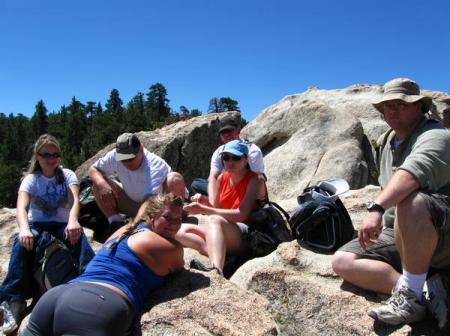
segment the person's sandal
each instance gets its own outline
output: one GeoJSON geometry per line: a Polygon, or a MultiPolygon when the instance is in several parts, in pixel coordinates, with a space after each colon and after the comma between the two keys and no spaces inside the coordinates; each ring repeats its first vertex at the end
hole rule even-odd
{"type": "Polygon", "coordinates": [[[212,267],[207,266],[200,261],[195,259],[192,259],[190,263],[190,268],[195,269],[201,271],[208,272],[213,271],[217,273],[219,275],[223,277],[223,271],[218,267],[214,265],[210,266],[212,267]]]}

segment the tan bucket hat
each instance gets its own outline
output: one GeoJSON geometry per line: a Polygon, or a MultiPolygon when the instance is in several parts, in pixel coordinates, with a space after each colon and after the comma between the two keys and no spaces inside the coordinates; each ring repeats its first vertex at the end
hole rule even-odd
{"type": "Polygon", "coordinates": [[[384,86],[384,91],[383,95],[380,99],[373,102],[372,104],[379,112],[383,113],[383,102],[399,99],[408,103],[413,103],[418,101],[422,101],[422,112],[427,113],[430,108],[433,100],[429,97],[421,95],[419,85],[414,81],[410,79],[406,78],[397,78],[387,82],[384,86]]]}

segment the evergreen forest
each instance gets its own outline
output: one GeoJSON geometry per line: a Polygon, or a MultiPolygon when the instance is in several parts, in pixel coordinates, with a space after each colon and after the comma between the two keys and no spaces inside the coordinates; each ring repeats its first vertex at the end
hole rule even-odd
{"type": "MultiPolygon", "coordinates": [[[[61,144],[63,155],[63,165],[73,170],[105,146],[114,142],[121,133],[128,132],[149,131],[179,121],[202,115],[202,111],[195,109],[190,110],[185,106],[180,106],[178,112],[170,107],[166,89],[162,83],[156,83],[151,85],[147,93],[138,92],[128,103],[124,104],[117,89],[112,89],[104,107],[100,102],[88,101],[84,103],[73,97],[68,105],[64,105],[57,111],[52,112],[48,111],[43,100],[37,102],[34,113],[30,119],[22,114],[17,115],[0,113],[0,207],[7,207],[14,208],[16,204],[17,192],[23,172],[27,169],[28,163],[32,153],[32,147],[37,138],[44,133],[49,133],[55,136],[61,144]]],[[[216,98],[212,97],[209,102],[207,113],[215,113],[229,111],[239,111],[238,102],[229,97],[216,98]]]]}

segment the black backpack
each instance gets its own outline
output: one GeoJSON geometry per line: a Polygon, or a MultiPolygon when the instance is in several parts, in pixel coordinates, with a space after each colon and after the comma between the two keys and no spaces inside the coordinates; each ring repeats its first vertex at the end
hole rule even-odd
{"type": "Polygon", "coordinates": [[[319,185],[306,188],[301,195],[298,196],[297,200],[299,204],[292,214],[289,222],[293,236],[303,244],[318,252],[327,253],[332,253],[355,237],[355,231],[350,217],[344,205],[337,195],[333,195],[330,191],[320,186],[319,185]]]}
{"type": "Polygon", "coordinates": [[[267,203],[261,208],[251,213],[249,231],[244,237],[246,239],[249,250],[250,257],[260,257],[268,254],[275,250],[280,243],[291,241],[293,237],[290,231],[289,224],[289,214],[280,206],[276,202],[267,201],[267,203]]]}
{"type": "Polygon", "coordinates": [[[109,223],[107,218],[103,214],[96,204],[95,198],[92,187],[92,180],[88,177],[86,177],[81,180],[80,185],[80,194],[79,198],[80,206],[80,212],[78,220],[81,226],[88,228],[94,231],[94,239],[100,242],[104,242],[104,241],[109,235],[109,223]]]}
{"type": "Polygon", "coordinates": [[[37,282],[38,288],[38,297],[51,288],[61,284],[63,284],[75,278],[78,274],[78,268],[69,249],[63,242],[56,238],[45,232],[49,237],[42,237],[42,241],[46,240],[46,244],[42,248],[41,256],[36,256],[40,258],[37,262],[34,272],[34,278],[37,282]]]}

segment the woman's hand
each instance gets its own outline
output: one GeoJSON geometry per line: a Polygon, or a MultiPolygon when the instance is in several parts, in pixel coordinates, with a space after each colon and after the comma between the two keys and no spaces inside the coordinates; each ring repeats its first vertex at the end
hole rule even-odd
{"type": "Polygon", "coordinates": [[[83,231],[78,221],[74,220],[69,220],[69,222],[65,230],[65,238],[69,241],[71,245],[75,245],[78,241],[80,238],[83,231]]]}
{"type": "Polygon", "coordinates": [[[22,229],[19,231],[19,235],[18,238],[20,243],[27,251],[31,251],[33,248],[34,240],[32,232],[31,233],[30,229],[22,229]]]}
{"type": "Polygon", "coordinates": [[[205,208],[204,207],[201,203],[197,202],[191,202],[191,203],[184,206],[184,210],[191,214],[195,215],[198,214],[202,214],[205,212],[205,208]]]}
{"type": "Polygon", "coordinates": [[[196,194],[190,198],[190,200],[191,202],[195,202],[206,205],[209,204],[208,198],[200,193],[198,193],[196,194]]]}

